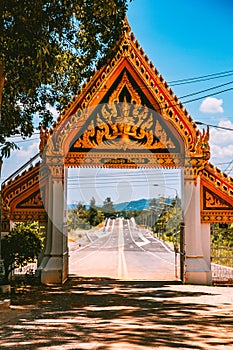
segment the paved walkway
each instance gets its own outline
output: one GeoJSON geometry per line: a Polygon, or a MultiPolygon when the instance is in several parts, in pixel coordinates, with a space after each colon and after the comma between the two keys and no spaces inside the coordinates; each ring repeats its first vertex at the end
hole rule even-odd
{"type": "Polygon", "coordinates": [[[12,304],[10,309],[0,311],[0,322],[1,326],[0,349],[35,349],[39,350],[50,349],[97,349],[110,350],[119,349],[123,350],[170,349],[211,349],[220,350],[233,349],[233,287],[211,287],[173,284],[158,282],[138,282],[103,280],[84,280],[72,278],[62,287],[30,287],[19,289],[12,296],[12,304]]]}

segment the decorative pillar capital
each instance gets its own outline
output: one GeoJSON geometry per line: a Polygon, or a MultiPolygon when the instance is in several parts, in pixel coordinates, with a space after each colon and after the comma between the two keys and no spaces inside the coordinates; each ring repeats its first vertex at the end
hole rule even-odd
{"type": "Polygon", "coordinates": [[[208,161],[209,157],[206,160],[205,157],[202,155],[195,155],[191,157],[186,157],[185,162],[184,175],[184,179],[187,181],[192,181],[196,182],[197,178],[202,172],[206,165],[208,161]]]}
{"type": "Polygon", "coordinates": [[[55,156],[47,156],[46,159],[46,164],[49,170],[53,181],[60,181],[64,182],[64,158],[61,156],[53,155],[55,156]]]}

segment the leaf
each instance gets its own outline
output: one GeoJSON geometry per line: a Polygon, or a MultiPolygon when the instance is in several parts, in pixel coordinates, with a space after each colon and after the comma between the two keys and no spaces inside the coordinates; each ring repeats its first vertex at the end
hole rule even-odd
{"type": "MultiPolygon", "coordinates": [[[[51,122],[48,118],[47,110],[48,101],[54,100],[59,110],[63,109],[83,81],[92,74],[93,69],[104,63],[103,56],[107,58],[114,54],[114,48],[122,32],[123,22],[128,1],[124,0],[86,1],[75,0],[55,1],[43,0],[39,1],[24,1],[22,6],[19,1],[4,1],[4,8],[1,15],[5,20],[1,35],[5,39],[0,41],[0,61],[4,59],[4,68],[7,76],[2,94],[0,89],[1,118],[0,133],[3,137],[2,146],[6,141],[7,136],[14,135],[19,129],[22,136],[28,136],[32,128],[32,115],[39,114],[41,120],[40,124],[51,122]],[[41,101],[42,91],[45,95],[45,101],[41,101]],[[28,101],[20,105],[16,104],[21,100],[28,101]]],[[[1,157],[9,157],[12,148],[6,142],[5,147],[1,147],[1,157]]]]}

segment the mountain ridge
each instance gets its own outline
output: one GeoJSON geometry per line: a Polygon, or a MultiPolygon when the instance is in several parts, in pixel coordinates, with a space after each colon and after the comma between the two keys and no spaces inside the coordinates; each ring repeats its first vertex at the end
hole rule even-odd
{"type": "MultiPolygon", "coordinates": [[[[152,199],[153,198],[149,199],[141,198],[141,199],[129,201],[130,202],[124,202],[113,204],[116,211],[140,211],[144,209],[147,209],[151,206],[149,205],[152,199]]],[[[73,210],[77,208],[77,204],[68,204],[68,210],[73,210]]],[[[87,204],[85,209],[89,209],[89,204],[87,204]]],[[[96,206],[99,208],[101,208],[100,204],[96,206]]]]}

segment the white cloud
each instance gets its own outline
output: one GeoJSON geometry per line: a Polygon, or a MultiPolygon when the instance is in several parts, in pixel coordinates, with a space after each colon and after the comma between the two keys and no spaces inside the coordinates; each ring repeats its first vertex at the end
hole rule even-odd
{"type": "Polygon", "coordinates": [[[214,114],[215,113],[223,113],[224,111],[222,105],[224,100],[211,97],[207,97],[201,104],[199,109],[200,109],[201,112],[206,113],[214,114]]]}
{"type": "MultiPolygon", "coordinates": [[[[210,161],[215,165],[218,165],[223,171],[227,168],[227,164],[231,162],[233,158],[233,131],[221,129],[214,128],[210,128],[210,139],[211,157],[210,161]],[[221,163],[225,163],[223,164],[221,166],[221,163]]],[[[221,120],[218,124],[218,126],[228,128],[233,130],[233,123],[229,120],[221,120]]]]}
{"type": "Polygon", "coordinates": [[[24,146],[17,152],[16,157],[21,158],[21,159],[24,158],[25,160],[25,162],[29,160],[39,152],[39,141],[32,141],[34,142],[28,145],[29,146],[24,146]]]}
{"type": "Polygon", "coordinates": [[[23,165],[39,152],[39,140],[32,140],[32,141],[20,143],[19,141],[18,146],[21,147],[20,150],[16,150],[11,152],[11,154],[10,158],[7,158],[3,160],[2,174],[2,178],[1,181],[5,179],[16,171],[23,165]]]}
{"type": "MultiPolygon", "coordinates": [[[[211,128],[210,131],[210,143],[214,145],[226,145],[233,144],[233,131],[228,130],[213,128],[211,128]]],[[[218,124],[219,127],[223,127],[225,128],[232,129],[233,130],[233,123],[229,120],[221,120],[218,124]]],[[[232,156],[233,158],[233,153],[232,156]]]]}
{"type": "Polygon", "coordinates": [[[217,166],[224,171],[227,167],[228,164],[232,161],[233,157],[233,144],[225,146],[216,145],[212,145],[211,150],[211,157],[210,162],[217,166]]]}

